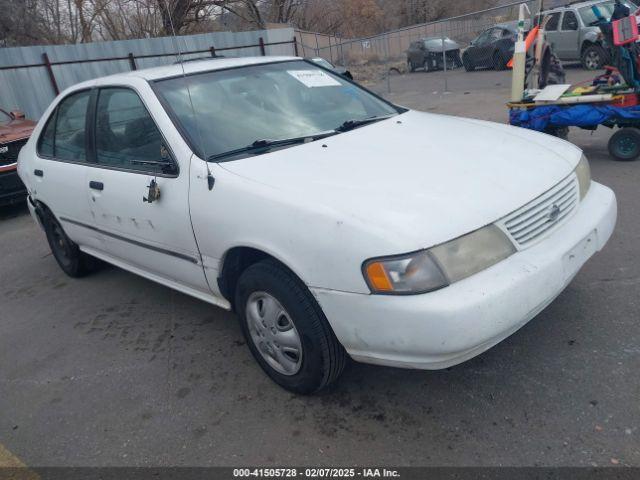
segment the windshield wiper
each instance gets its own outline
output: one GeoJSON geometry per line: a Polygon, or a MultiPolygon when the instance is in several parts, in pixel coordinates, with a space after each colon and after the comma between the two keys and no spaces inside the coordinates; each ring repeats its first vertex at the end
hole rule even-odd
{"type": "Polygon", "coordinates": [[[261,154],[266,153],[272,149],[306,143],[319,140],[337,134],[338,132],[332,129],[331,131],[321,132],[315,134],[277,140],[259,139],[247,146],[243,147],[219,154],[208,157],[208,161],[216,161],[227,158],[236,156],[244,153],[253,154],[261,154]]]}
{"type": "Polygon", "coordinates": [[[388,119],[392,117],[396,116],[396,113],[391,115],[381,116],[375,116],[363,119],[353,120],[348,120],[346,121],[335,130],[341,132],[346,132],[369,124],[388,119]]]}

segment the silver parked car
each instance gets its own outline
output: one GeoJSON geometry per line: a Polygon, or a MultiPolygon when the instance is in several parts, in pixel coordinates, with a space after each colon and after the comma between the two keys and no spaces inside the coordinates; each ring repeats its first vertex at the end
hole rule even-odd
{"type": "MultiPolygon", "coordinates": [[[[597,18],[592,8],[595,4],[605,18],[610,19],[615,6],[615,0],[593,0],[571,3],[567,5],[542,12],[542,18],[550,17],[546,27],[546,32],[547,39],[556,55],[563,61],[580,61],[585,69],[596,70],[602,68],[609,60],[609,55],[603,40],[600,29],[597,25],[597,18]]],[[[636,5],[628,0],[624,0],[623,3],[633,11],[637,9],[636,5]]]]}
{"type": "Polygon", "coordinates": [[[461,49],[458,43],[448,38],[432,37],[428,37],[417,41],[412,42],[407,52],[407,60],[409,71],[412,72],[419,68],[424,68],[425,72],[444,69],[444,59],[446,56],[446,68],[449,69],[459,68],[463,65],[460,53],[461,49]],[[442,54],[445,50],[445,55],[442,54]]]}

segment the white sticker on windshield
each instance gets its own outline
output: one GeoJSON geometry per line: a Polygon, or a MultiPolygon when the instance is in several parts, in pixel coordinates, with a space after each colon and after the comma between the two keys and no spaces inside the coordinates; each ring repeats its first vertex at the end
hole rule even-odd
{"type": "Polygon", "coordinates": [[[338,86],[342,84],[321,70],[297,70],[295,71],[288,71],[288,73],[309,88],[338,86]]]}

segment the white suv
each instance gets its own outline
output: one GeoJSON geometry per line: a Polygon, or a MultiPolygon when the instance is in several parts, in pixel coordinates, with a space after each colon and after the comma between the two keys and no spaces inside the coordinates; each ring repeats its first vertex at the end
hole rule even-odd
{"type": "MultiPolygon", "coordinates": [[[[580,61],[585,69],[592,70],[601,69],[609,61],[609,55],[603,41],[600,29],[596,24],[597,20],[592,8],[595,4],[605,18],[610,19],[615,5],[615,0],[590,0],[592,1],[573,2],[565,6],[542,12],[542,18],[550,17],[546,27],[546,37],[556,55],[563,61],[580,61]]],[[[622,2],[633,11],[638,9],[631,1],[625,0],[622,2]]]]}
{"type": "Polygon", "coordinates": [[[222,308],[236,310],[248,344],[258,363],[275,382],[295,392],[311,393],[331,384],[342,371],[347,355],[359,361],[407,368],[438,369],[461,363],[492,347],[532,319],[567,286],[585,262],[608,241],[616,221],[616,201],[612,190],[590,180],[589,163],[577,147],[549,136],[499,124],[409,111],[393,105],[327,69],[296,57],[209,60],[132,72],[82,83],[63,92],[47,110],[19,157],[19,174],[29,190],[29,208],[44,228],[55,258],[66,273],[77,278],[92,271],[98,258],[222,308]]]}

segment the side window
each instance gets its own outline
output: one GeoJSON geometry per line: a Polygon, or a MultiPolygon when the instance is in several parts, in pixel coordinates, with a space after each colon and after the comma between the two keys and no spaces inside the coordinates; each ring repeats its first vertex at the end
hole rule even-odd
{"type": "Polygon", "coordinates": [[[38,151],[40,155],[53,157],[60,160],[86,162],[85,135],[85,126],[87,109],[91,91],[82,91],[65,98],[58,106],[48,121],[38,143],[38,151]]]}
{"type": "Polygon", "coordinates": [[[144,105],[136,93],[128,88],[105,88],[100,90],[96,111],[96,121],[95,136],[97,163],[103,165],[150,173],[159,173],[172,174],[176,173],[176,168],[164,143],[162,136],[144,105]]]}
{"type": "Polygon", "coordinates": [[[579,29],[578,20],[576,14],[572,11],[566,11],[563,18],[562,25],[562,31],[575,31],[579,29]]]}
{"type": "Polygon", "coordinates": [[[54,111],[49,118],[43,131],[38,141],[37,151],[40,156],[47,157],[54,157],[54,141],[57,110],[54,111]]]}
{"type": "Polygon", "coordinates": [[[497,28],[491,31],[491,42],[499,40],[503,37],[503,30],[501,29],[497,29],[497,28]]]}
{"type": "Polygon", "coordinates": [[[484,46],[491,42],[492,35],[494,31],[493,28],[482,33],[479,39],[479,45],[484,46]]]}
{"type": "Polygon", "coordinates": [[[557,31],[558,29],[560,17],[560,12],[556,12],[558,13],[553,13],[548,16],[549,18],[548,22],[546,26],[546,31],[557,31]]]}

